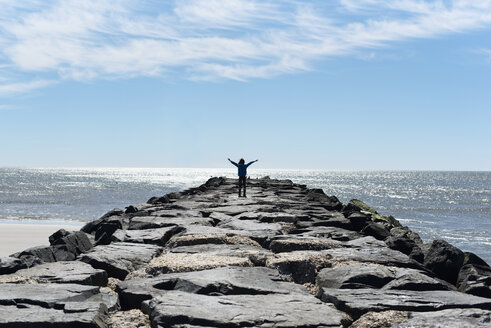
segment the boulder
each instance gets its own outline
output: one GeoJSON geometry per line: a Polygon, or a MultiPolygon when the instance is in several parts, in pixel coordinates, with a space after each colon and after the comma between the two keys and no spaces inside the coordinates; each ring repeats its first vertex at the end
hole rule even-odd
{"type": "Polygon", "coordinates": [[[371,248],[367,247],[365,248],[335,248],[321,251],[326,254],[325,255],[330,257],[330,261],[334,263],[340,263],[352,261],[379,264],[389,266],[395,266],[403,268],[410,268],[422,270],[423,266],[417,262],[412,260],[408,256],[396,251],[390,249],[386,247],[375,247],[371,248]]]}
{"type": "Polygon", "coordinates": [[[424,262],[424,266],[433,272],[440,278],[454,285],[456,284],[459,272],[464,262],[464,253],[459,249],[455,247],[443,240],[434,240],[431,244],[425,255],[424,262]]]}
{"type": "Polygon", "coordinates": [[[157,228],[153,229],[133,230],[118,230],[112,235],[111,240],[114,241],[134,243],[154,244],[164,246],[167,241],[175,234],[182,230],[177,226],[171,226],[169,227],[157,228]]]}
{"type": "Polygon", "coordinates": [[[40,259],[34,256],[25,256],[21,258],[13,257],[0,257],[0,275],[9,274],[25,268],[32,267],[39,264],[44,263],[40,259]]]}
{"type": "Polygon", "coordinates": [[[110,211],[100,218],[96,220],[89,222],[83,226],[80,230],[87,233],[92,234],[93,234],[97,231],[100,226],[101,225],[110,222],[115,222],[119,221],[123,226],[124,215],[124,211],[119,209],[115,209],[111,211],[110,211]]]}
{"type": "Polygon", "coordinates": [[[279,293],[279,294],[300,293],[307,293],[304,287],[293,283],[283,282],[280,277],[277,271],[261,267],[222,267],[214,269],[181,273],[172,273],[160,275],[153,278],[133,279],[121,282],[117,285],[117,289],[123,309],[140,308],[143,301],[151,299],[155,297],[164,295],[170,290],[176,290],[190,293],[206,295],[213,295],[217,294],[224,295],[261,295],[279,293]]]}
{"type": "Polygon", "coordinates": [[[385,244],[392,249],[397,250],[407,255],[411,258],[423,264],[424,259],[424,255],[421,249],[417,243],[412,239],[406,237],[390,235],[389,237],[385,239],[385,244]]]}
{"type": "Polygon", "coordinates": [[[344,207],[343,211],[347,217],[348,216],[355,212],[359,212],[366,215],[370,216],[372,221],[377,222],[383,223],[390,227],[402,227],[398,220],[391,216],[385,216],[381,215],[373,208],[361,201],[357,199],[353,199],[344,207]]]}
{"type": "Polygon", "coordinates": [[[390,230],[391,235],[395,237],[402,238],[406,238],[412,240],[416,245],[420,246],[424,243],[423,242],[419,235],[411,230],[406,226],[403,226],[399,227],[395,227],[391,229],[390,230]]]}
{"type": "Polygon", "coordinates": [[[169,217],[147,216],[139,216],[132,218],[129,224],[129,230],[138,230],[160,228],[164,227],[177,226],[181,226],[185,227],[191,225],[201,225],[212,226],[214,222],[213,218],[195,217],[169,217]]]}
{"type": "Polygon", "coordinates": [[[336,196],[327,196],[322,189],[309,189],[307,192],[307,201],[319,203],[321,204],[321,206],[328,210],[337,211],[341,210],[343,207],[343,205],[336,196]]]}
{"type": "Polygon", "coordinates": [[[152,326],[171,327],[195,325],[213,327],[339,327],[350,323],[338,310],[321,302],[312,295],[301,293],[257,295],[232,295],[216,296],[200,295],[177,291],[170,291],[164,296],[160,296],[149,301],[145,301],[143,307],[145,312],[149,313],[152,326]]]}
{"type": "Polygon", "coordinates": [[[360,212],[352,212],[347,214],[347,218],[350,222],[354,230],[359,231],[360,231],[371,222],[371,216],[360,212]]]}
{"type": "Polygon", "coordinates": [[[422,291],[400,290],[360,289],[338,289],[320,288],[318,295],[322,301],[333,303],[340,310],[346,312],[356,318],[367,312],[377,312],[390,310],[407,311],[435,311],[454,308],[470,308],[491,309],[491,303],[490,299],[470,295],[455,291],[422,291]]]}
{"type": "Polygon", "coordinates": [[[368,223],[361,231],[361,233],[367,235],[372,236],[379,240],[385,240],[390,234],[389,230],[382,224],[380,223],[368,223]]]}
{"type": "Polygon", "coordinates": [[[460,291],[474,295],[484,297],[491,298],[491,269],[487,266],[480,265],[476,264],[466,264],[460,269],[457,281],[457,286],[460,291]]]}
{"type": "Polygon", "coordinates": [[[338,266],[333,268],[325,268],[320,271],[316,278],[316,284],[318,287],[350,289],[355,288],[381,288],[396,277],[394,271],[389,268],[382,265],[363,263],[350,263],[350,264],[338,266]]]}
{"type": "Polygon", "coordinates": [[[101,290],[95,286],[87,286],[76,284],[0,284],[0,327],[67,327],[74,328],[91,327],[98,328],[105,327],[105,321],[109,311],[117,310],[119,305],[117,296],[101,290]]]}
{"type": "Polygon", "coordinates": [[[13,274],[1,276],[0,281],[8,281],[9,279],[20,278],[23,280],[33,280],[45,283],[70,283],[86,285],[102,286],[106,286],[108,281],[107,273],[103,270],[95,269],[88,264],[78,261],[72,261],[68,262],[58,262],[41,264],[32,268],[19,270],[13,274]]]}
{"type": "Polygon", "coordinates": [[[410,312],[407,320],[405,320],[392,326],[394,328],[411,328],[415,327],[422,328],[432,328],[439,327],[452,328],[475,327],[475,328],[482,327],[489,327],[491,320],[491,312],[490,310],[458,308],[457,308],[429,312],[410,312]]]}
{"type": "Polygon", "coordinates": [[[53,246],[58,245],[65,245],[68,252],[72,253],[76,256],[89,250],[93,247],[93,245],[88,235],[82,231],[68,232],[62,228],[49,237],[50,244],[53,246]]]}
{"type": "Polygon", "coordinates": [[[80,258],[80,260],[89,264],[96,269],[101,269],[106,271],[109,277],[113,277],[119,279],[124,280],[127,275],[132,271],[136,270],[146,264],[157,255],[161,253],[162,248],[155,245],[117,242],[109,245],[102,245],[94,247],[92,250],[84,254],[80,258]]]}

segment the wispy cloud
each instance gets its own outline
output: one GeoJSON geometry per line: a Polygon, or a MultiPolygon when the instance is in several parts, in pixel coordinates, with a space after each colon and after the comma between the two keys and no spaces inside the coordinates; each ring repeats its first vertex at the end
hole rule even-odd
{"type": "Polygon", "coordinates": [[[42,88],[55,83],[55,81],[43,80],[36,80],[34,81],[11,83],[0,84],[0,95],[4,96],[7,95],[26,93],[30,92],[36,89],[42,88]]]}
{"type": "MultiPolygon", "coordinates": [[[[138,76],[164,76],[172,74],[188,79],[212,80],[221,78],[240,80],[269,77],[282,74],[315,69],[316,61],[330,56],[353,55],[362,50],[385,46],[391,42],[414,38],[428,38],[450,33],[459,33],[491,26],[491,0],[439,0],[435,1],[409,0],[342,0],[325,2],[285,0],[281,1],[263,0],[180,0],[165,5],[153,0],[142,1],[132,0],[109,1],[105,0],[22,1],[0,0],[2,11],[0,15],[0,66],[7,65],[8,69],[32,79],[31,74],[38,76],[55,74],[61,79],[84,80],[102,78],[128,78],[138,76]]],[[[35,81],[0,85],[0,94],[24,92],[50,84],[44,79],[35,81]]]]}

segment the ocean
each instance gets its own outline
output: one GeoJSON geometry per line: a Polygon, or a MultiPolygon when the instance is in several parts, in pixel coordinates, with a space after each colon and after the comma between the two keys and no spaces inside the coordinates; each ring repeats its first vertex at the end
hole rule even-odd
{"type": "MultiPolygon", "coordinates": [[[[252,179],[267,176],[280,179],[290,179],[296,183],[305,184],[311,188],[321,188],[329,195],[336,195],[344,204],[355,197],[370,205],[383,215],[392,215],[421,236],[423,240],[444,239],[463,250],[475,253],[491,264],[491,172],[402,171],[339,171],[258,169],[251,167],[248,172],[252,179]]],[[[0,168],[0,222],[34,223],[57,221],[69,222],[94,220],[113,208],[123,208],[129,205],[143,203],[151,197],[200,185],[213,176],[235,177],[235,168],[223,169],[195,169],[105,168],[0,168]]]]}

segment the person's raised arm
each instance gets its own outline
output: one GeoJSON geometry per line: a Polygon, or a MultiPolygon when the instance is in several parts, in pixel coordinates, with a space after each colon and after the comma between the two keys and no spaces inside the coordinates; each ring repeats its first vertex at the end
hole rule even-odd
{"type": "Polygon", "coordinates": [[[229,157],[228,159],[231,163],[237,167],[238,167],[238,164],[230,159],[229,157]]]}
{"type": "Polygon", "coordinates": [[[258,161],[258,159],[250,162],[246,165],[247,167],[252,164],[258,161]]]}

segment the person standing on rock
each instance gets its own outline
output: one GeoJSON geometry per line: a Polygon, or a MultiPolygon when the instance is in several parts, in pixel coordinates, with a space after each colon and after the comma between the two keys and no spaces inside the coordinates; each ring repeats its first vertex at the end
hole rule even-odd
{"type": "Polygon", "coordinates": [[[244,191],[243,193],[243,197],[246,197],[246,183],[247,167],[252,164],[258,161],[259,160],[252,161],[247,164],[245,164],[245,162],[243,158],[240,159],[238,164],[230,159],[229,157],[228,159],[229,161],[238,168],[239,184],[239,197],[241,197],[241,188],[243,187],[244,191]]]}

